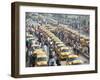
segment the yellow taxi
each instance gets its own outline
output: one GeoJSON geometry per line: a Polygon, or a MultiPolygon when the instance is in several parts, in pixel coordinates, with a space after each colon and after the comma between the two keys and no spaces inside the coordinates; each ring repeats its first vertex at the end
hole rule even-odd
{"type": "Polygon", "coordinates": [[[54,36],[56,37],[52,37],[52,40],[55,42],[61,42],[61,41],[58,37],[54,36]]]}
{"type": "Polygon", "coordinates": [[[42,54],[37,55],[36,62],[36,66],[47,66],[48,64],[48,58],[46,54],[42,53],[42,54]]]}
{"type": "Polygon", "coordinates": [[[61,60],[62,59],[66,59],[68,55],[72,54],[72,50],[68,47],[61,47],[58,52],[58,54],[61,60]]]}
{"type": "Polygon", "coordinates": [[[37,49],[35,49],[34,53],[33,51],[33,56],[34,54],[38,55],[42,53],[43,53],[43,49],[41,48],[37,49]]]}
{"type": "Polygon", "coordinates": [[[56,41],[55,44],[55,45],[62,44],[64,43],[60,41],[56,41]]]}
{"type": "Polygon", "coordinates": [[[57,45],[56,44],[57,48],[66,47],[63,43],[57,45]]]}
{"type": "Polygon", "coordinates": [[[44,66],[48,65],[48,57],[45,51],[42,50],[44,49],[36,49],[33,53],[33,55],[36,54],[35,66],[44,66]]]}
{"type": "Polygon", "coordinates": [[[61,47],[65,47],[66,46],[62,43],[58,43],[60,44],[56,44],[55,47],[55,51],[59,52],[57,51],[59,51],[61,47]]]}
{"type": "Polygon", "coordinates": [[[69,57],[67,58],[78,58],[78,55],[72,54],[67,56],[69,57]]]}
{"type": "Polygon", "coordinates": [[[49,34],[50,39],[51,38],[55,37],[55,35],[50,33],[49,34]]]}
{"type": "Polygon", "coordinates": [[[87,46],[89,43],[89,39],[81,37],[80,38],[80,42],[82,46],[87,46]]]}
{"type": "Polygon", "coordinates": [[[68,56],[66,60],[66,64],[69,65],[74,65],[83,64],[84,62],[79,58],[80,57],[74,54],[72,54],[68,56]]]}

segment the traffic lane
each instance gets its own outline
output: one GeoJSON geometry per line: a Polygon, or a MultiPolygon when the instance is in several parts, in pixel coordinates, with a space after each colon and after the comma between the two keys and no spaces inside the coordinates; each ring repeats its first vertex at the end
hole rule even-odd
{"type": "MultiPolygon", "coordinates": [[[[88,59],[85,58],[84,56],[81,55],[79,57],[79,59],[86,63],[85,64],[88,64],[89,63],[88,59]]],[[[66,59],[60,60],[61,65],[66,65],[66,60],[67,58],[66,59]]],[[[48,47],[49,49],[46,50],[46,52],[49,52],[49,54],[52,54],[52,51],[50,51],[50,49],[55,50],[52,47],[50,48],[48,47]]],[[[59,57],[53,54],[55,57],[59,57]]],[[[48,53],[47,53],[48,56],[48,53]]],[[[56,62],[56,60],[55,61],[56,62]]],[[[55,66],[57,65],[57,64],[55,66]]],[[[56,51],[55,51],[56,52],[56,51]]],[[[56,53],[57,54],[57,53],[56,53]]],[[[49,57],[50,58],[50,57],[49,57]]]]}
{"type": "Polygon", "coordinates": [[[79,57],[83,62],[84,60],[84,64],[89,64],[89,58],[88,60],[85,56],[84,57],[81,53],[79,57]]]}
{"type": "MultiPolygon", "coordinates": [[[[80,57],[80,59],[82,59],[85,63],[89,63],[89,61],[90,60],[86,59],[86,56],[85,58],[82,54],[80,57]]],[[[56,33],[55,35],[57,36],[56,33]]],[[[72,46],[73,48],[73,43],[72,46]]],[[[80,52],[79,55],[81,54],[80,52]]],[[[57,32],[59,32],[58,30],[57,32]]],[[[65,41],[64,43],[66,43],[65,41]]],[[[59,37],[59,36],[58,35],[58,37],[59,37]]],[[[71,43],[70,42],[70,44],[71,44],[71,43]]]]}

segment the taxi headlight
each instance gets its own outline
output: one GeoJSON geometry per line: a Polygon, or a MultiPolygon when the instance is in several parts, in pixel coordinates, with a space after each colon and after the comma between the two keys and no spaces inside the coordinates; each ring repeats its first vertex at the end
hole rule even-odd
{"type": "Polygon", "coordinates": [[[69,62],[70,65],[73,63],[69,62]]]}

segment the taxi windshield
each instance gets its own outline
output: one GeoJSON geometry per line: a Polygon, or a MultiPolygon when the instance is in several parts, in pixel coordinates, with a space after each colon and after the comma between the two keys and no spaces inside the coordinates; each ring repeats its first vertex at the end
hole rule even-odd
{"type": "Polygon", "coordinates": [[[69,58],[68,61],[79,60],[79,58],[69,58]]]}
{"type": "Polygon", "coordinates": [[[62,52],[69,52],[69,49],[63,49],[62,52]]]}
{"type": "Polygon", "coordinates": [[[47,58],[45,57],[41,57],[36,59],[38,60],[36,61],[47,61],[47,58]]]}

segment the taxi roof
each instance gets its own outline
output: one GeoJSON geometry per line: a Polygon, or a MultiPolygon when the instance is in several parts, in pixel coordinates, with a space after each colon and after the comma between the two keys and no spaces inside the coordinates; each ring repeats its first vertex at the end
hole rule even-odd
{"type": "Polygon", "coordinates": [[[68,58],[78,58],[78,56],[74,54],[70,54],[69,56],[68,54],[68,58]]]}
{"type": "Polygon", "coordinates": [[[61,47],[61,51],[63,49],[71,49],[69,47],[63,46],[65,47],[61,47]]]}
{"type": "Polygon", "coordinates": [[[41,49],[36,49],[33,53],[34,55],[35,53],[38,54],[42,53],[40,54],[44,53],[43,49],[39,48],[41,49]]]}
{"type": "Polygon", "coordinates": [[[54,43],[57,43],[55,44],[60,43],[64,43],[60,41],[58,41],[54,43]]]}
{"type": "Polygon", "coordinates": [[[46,57],[47,59],[47,55],[45,54],[40,54],[36,56],[39,57],[46,57]]]}
{"type": "Polygon", "coordinates": [[[58,46],[64,46],[64,47],[66,46],[62,43],[57,45],[58,46]]]}
{"type": "Polygon", "coordinates": [[[79,59],[80,60],[74,60],[73,62],[74,64],[77,63],[75,64],[79,63],[83,63],[83,61],[79,59]]]}

